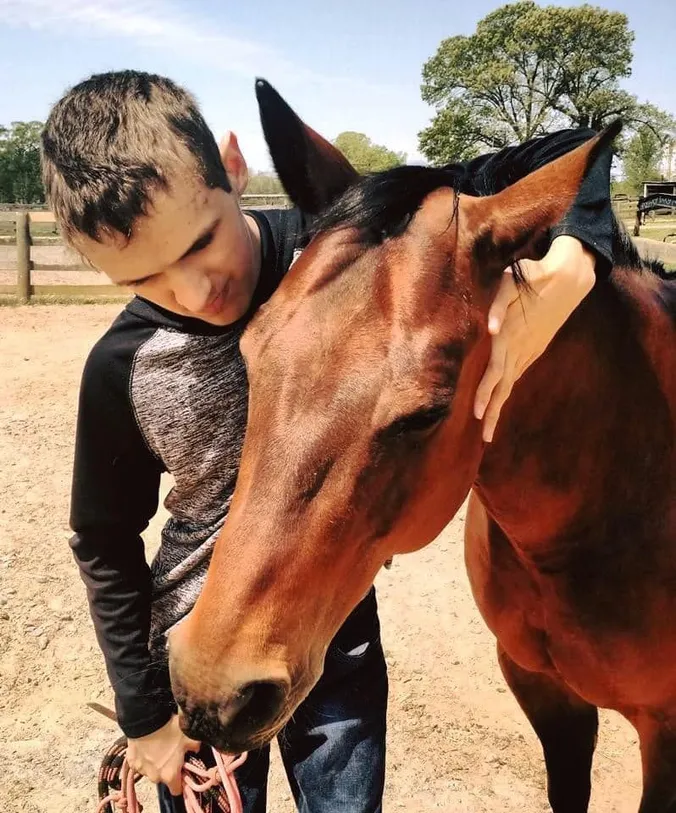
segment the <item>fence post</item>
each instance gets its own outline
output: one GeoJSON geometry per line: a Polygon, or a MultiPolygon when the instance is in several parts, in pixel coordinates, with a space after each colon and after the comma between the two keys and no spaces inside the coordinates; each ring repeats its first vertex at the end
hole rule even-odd
{"type": "Polygon", "coordinates": [[[17,271],[17,296],[19,303],[26,304],[30,301],[31,287],[31,264],[30,251],[31,241],[29,216],[27,212],[17,212],[15,221],[16,227],[17,271]]]}

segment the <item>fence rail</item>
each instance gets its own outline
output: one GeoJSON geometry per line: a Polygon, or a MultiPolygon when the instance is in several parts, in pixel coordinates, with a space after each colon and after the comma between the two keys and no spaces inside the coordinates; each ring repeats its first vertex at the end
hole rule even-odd
{"type": "Polygon", "coordinates": [[[15,296],[19,303],[28,304],[33,296],[65,296],[77,298],[111,298],[123,295],[119,288],[111,284],[91,285],[66,284],[42,285],[34,285],[30,275],[34,271],[84,272],[93,270],[81,264],[59,263],[40,263],[32,261],[31,250],[33,242],[31,232],[31,224],[42,223],[55,223],[55,218],[52,212],[38,211],[20,211],[16,212],[0,212],[0,222],[14,222],[16,243],[16,264],[0,264],[0,271],[16,271],[16,285],[4,284],[0,285],[0,296],[15,296]]]}
{"type": "MultiPolygon", "coordinates": [[[[80,263],[49,263],[37,262],[32,259],[31,252],[32,243],[31,224],[55,224],[54,213],[47,211],[0,211],[0,223],[13,223],[16,241],[16,262],[8,264],[0,262],[0,272],[12,272],[16,274],[16,284],[0,284],[0,297],[13,296],[22,304],[28,303],[33,296],[62,296],[70,298],[125,298],[125,290],[111,284],[34,284],[31,276],[31,272],[64,272],[71,273],[92,272],[92,268],[80,263]]],[[[618,216],[627,218],[626,206],[633,214],[637,209],[638,198],[617,195],[613,200],[613,206],[618,216]]],[[[288,204],[288,197],[283,194],[264,194],[256,195],[248,194],[243,196],[245,207],[253,201],[273,201],[277,206],[281,202],[288,204]]],[[[670,254],[665,259],[671,263],[676,262],[676,257],[672,257],[673,246],[663,249],[670,254]]],[[[658,245],[655,241],[649,240],[642,243],[658,245]]],[[[676,237],[676,226],[675,233],[667,237],[676,237]]],[[[650,253],[657,254],[654,248],[650,253]]]]}
{"type": "MultiPolygon", "coordinates": [[[[34,284],[30,273],[47,271],[72,273],[93,272],[92,268],[80,263],[44,263],[33,261],[31,254],[32,241],[31,224],[55,224],[55,215],[48,211],[24,211],[0,211],[0,223],[13,223],[16,243],[16,263],[4,263],[0,259],[0,272],[16,272],[16,284],[0,284],[0,297],[14,296],[20,304],[28,304],[33,296],[63,296],[71,298],[124,298],[125,290],[111,284],[52,284],[46,285],[34,284]]],[[[244,206],[252,205],[253,201],[271,201],[278,205],[283,202],[288,204],[288,197],[283,194],[247,194],[242,196],[244,206]]]]}

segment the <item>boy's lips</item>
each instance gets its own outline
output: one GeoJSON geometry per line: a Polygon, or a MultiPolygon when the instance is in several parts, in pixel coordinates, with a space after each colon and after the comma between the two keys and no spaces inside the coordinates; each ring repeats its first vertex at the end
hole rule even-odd
{"type": "Polygon", "coordinates": [[[223,309],[226,300],[229,287],[229,280],[216,296],[212,298],[206,306],[202,309],[201,313],[204,315],[209,315],[211,316],[219,314],[223,309]]]}

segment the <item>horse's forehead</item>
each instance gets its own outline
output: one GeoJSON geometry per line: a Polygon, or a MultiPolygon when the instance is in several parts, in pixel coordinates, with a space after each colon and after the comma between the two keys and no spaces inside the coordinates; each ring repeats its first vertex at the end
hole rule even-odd
{"type": "Polygon", "coordinates": [[[405,324],[410,338],[417,329],[422,303],[437,292],[439,275],[420,271],[432,272],[432,264],[446,260],[456,197],[451,188],[441,188],[427,195],[406,232],[400,237],[374,246],[362,241],[359,230],[350,226],[318,234],[304,251],[296,253],[292,267],[268,306],[256,319],[245,335],[244,345],[258,357],[266,350],[285,357],[286,362],[307,356],[317,349],[357,347],[360,353],[374,358],[380,349],[385,355],[387,340],[391,344],[400,324],[405,324]]]}

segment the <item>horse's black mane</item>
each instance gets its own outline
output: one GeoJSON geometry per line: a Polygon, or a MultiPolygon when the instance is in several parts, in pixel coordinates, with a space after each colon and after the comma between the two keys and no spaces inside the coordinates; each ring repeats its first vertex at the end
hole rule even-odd
{"type": "MultiPolygon", "coordinates": [[[[463,164],[452,164],[439,168],[416,166],[403,166],[364,177],[351,187],[313,223],[312,232],[351,227],[360,230],[362,241],[368,245],[375,245],[388,237],[395,236],[403,231],[428,194],[439,188],[448,187],[459,193],[474,195],[493,192],[486,178],[482,179],[481,188],[477,188],[476,179],[471,178],[463,164]]],[[[671,278],[661,261],[643,259],[623,226],[613,217],[613,252],[616,265],[638,271],[647,271],[663,278],[671,278]]],[[[515,282],[523,282],[523,278],[515,268],[515,282]]],[[[450,223],[456,215],[455,211],[450,213],[450,223]]]]}
{"type": "Polygon", "coordinates": [[[362,232],[362,238],[366,244],[376,243],[389,236],[394,236],[404,229],[427,195],[438,188],[449,187],[458,192],[464,191],[466,173],[461,165],[450,165],[442,168],[434,168],[419,166],[403,166],[366,176],[352,186],[320,216],[313,226],[314,233],[331,229],[353,227],[362,232]]]}

